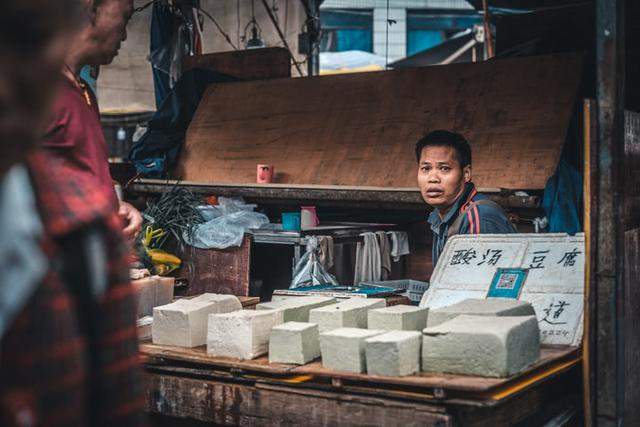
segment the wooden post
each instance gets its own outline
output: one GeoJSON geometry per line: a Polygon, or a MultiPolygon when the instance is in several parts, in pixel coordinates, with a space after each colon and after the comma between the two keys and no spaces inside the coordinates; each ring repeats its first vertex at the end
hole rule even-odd
{"type": "Polygon", "coordinates": [[[625,0],[598,0],[596,10],[596,49],[598,137],[597,158],[598,193],[595,259],[596,265],[596,321],[596,354],[597,364],[595,377],[596,383],[596,417],[592,420],[595,425],[616,426],[622,423],[624,415],[624,389],[625,381],[624,358],[624,289],[622,280],[624,268],[624,243],[621,223],[621,188],[620,171],[623,158],[622,149],[624,74],[624,32],[623,23],[625,0]]]}
{"type": "Polygon", "coordinates": [[[585,280],[584,303],[584,332],[582,345],[583,349],[583,406],[585,421],[585,425],[589,426],[593,425],[593,412],[595,408],[595,382],[594,373],[595,327],[594,323],[595,317],[595,251],[595,242],[597,219],[597,198],[595,178],[595,150],[597,146],[596,111],[595,100],[585,99],[583,105],[584,178],[583,183],[583,198],[585,245],[585,280]]]}
{"type": "Polygon", "coordinates": [[[494,55],[494,50],[491,31],[490,20],[490,14],[488,6],[488,0],[483,0],[483,19],[485,34],[485,38],[487,47],[487,51],[488,59],[492,58],[494,55]]]}

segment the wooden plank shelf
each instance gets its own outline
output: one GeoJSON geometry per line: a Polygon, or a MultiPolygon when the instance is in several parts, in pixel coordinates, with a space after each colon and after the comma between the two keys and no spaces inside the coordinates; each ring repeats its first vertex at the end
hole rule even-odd
{"type": "Polygon", "coordinates": [[[393,393],[412,393],[430,400],[439,400],[456,397],[472,398],[490,404],[511,396],[510,390],[518,392],[540,381],[546,380],[579,364],[581,359],[579,349],[574,347],[543,346],[539,361],[522,373],[509,378],[490,378],[422,372],[416,375],[403,377],[386,377],[335,371],[323,368],[319,360],[303,366],[269,363],[267,357],[262,357],[252,360],[243,360],[206,355],[206,347],[188,348],[174,347],[143,343],[140,349],[148,368],[155,370],[176,366],[196,368],[199,375],[210,376],[219,376],[221,372],[230,373],[233,378],[247,377],[254,381],[264,381],[274,384],[306,386],[329,384],[335,389],[356,387],[361,391],[377,392],[381,390],[393,393]]]}

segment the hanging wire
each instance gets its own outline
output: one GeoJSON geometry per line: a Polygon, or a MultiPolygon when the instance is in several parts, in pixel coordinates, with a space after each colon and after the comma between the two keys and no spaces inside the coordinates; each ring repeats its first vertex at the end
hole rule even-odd
{"type": "Polygon", "coordinates": [[[237,38],[236,42],[239,46],[241,42],[240,35],[241,21],[240,12],[240,0],[237,0],[236,4],[236,8],[237,28],[237,38]]]}
{"type": "MultiPolygon", "coordinates": [[[[234,50],[239,50],[233,43],[230,37],[223,29],[214,17],[208,12],[198,5],[193,7],[200,12],[210,20],[211,20],[218,31],[228,43],[234,50]]],[[[163,2],[165,0],[152,0],[142,6],[135,8],[133,12],[140,12],[157,3],[163,2]]],[[[174,6],[170,6],[172,11],[178,15],[178,16],[182,17],[182,13],[179,8],[174,6]]]]}
{"type": "MultiPolygon", "coordinates": [[[[284,25],[285,35],[287,32],[288,25],[289,7],[289,0],[285,0],[285,8],[284,25]]],[[[288,37],[288,34],[287,35],[288,37]]]]}
{"type": "Polygon", "coordinates": [[[134,9],[134,13],[140,12],[146,9],[152,5],[156,3],[161,0],[152,0],[142,6],[135,8],[134,9]]]}
{"type": "Polygon", "coordinates": [[[227,42],[234,50],[238,50],[239,49],[235,46],[230,37],[222,28],[215,18],[205,10],[200,7],[196,7],[197,11],[198,10],[202,13],[213,22],[219,33],[224,37],[227,42]]]}

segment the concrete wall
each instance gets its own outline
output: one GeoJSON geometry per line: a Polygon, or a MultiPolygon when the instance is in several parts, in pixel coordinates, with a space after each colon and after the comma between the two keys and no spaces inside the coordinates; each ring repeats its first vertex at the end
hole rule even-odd
{"type": "MultiPolygon", "coordinates": [[[[151,66],[147,59],[149,54],[149,31],[151,19],[151,7],[143,11],[134,15],[128,27],[128,37],[114,63],[106,67],[102,67],[98,83],[98,94],[101,110],[105,112],[122,111],[155,111],[155,102],[151,66]]],[[[251,18],[251,0],[201,0],[201,6],[214,17],[236,46],[245,47],[240,39],[246,25],[251,18]]],[[[305,20],[305,12],[299,0],[279,0],[277,4],[278,10],[277,14],[280,25],[294,54],[297,55],[298,45],[297,41],[305,20]]],[[[209,53],[233,50],[210,20],[204,17],[204,53],[209,53]]],[[[254,0],[256,19],[262,30],[262,37],[267,46],[283,46],[260,0],[254,0]]],[[[135,0],[136,7],[145,4],[148,0],[135,0]]],[[[297,61],[305,60],[303,56],[298,56],[297,61]]],[[[302,64],[302,68],[306,73],[306,65],[302,64]]],[[[294,69],[292,76],[298,75],[294,69]]]]}

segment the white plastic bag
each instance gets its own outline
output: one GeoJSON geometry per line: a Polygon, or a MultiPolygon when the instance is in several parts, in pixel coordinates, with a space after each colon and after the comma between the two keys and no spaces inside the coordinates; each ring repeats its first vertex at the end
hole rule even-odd
{"type": "Polygon", "coordinates": [[[334,276],[327,272],[319,260],[318,251],[319,253],[319,240],[315,237],[310,237],[307,244],[307,252],[301,258],[295,267],[292,277],[292,281],[290,285],[290,289],[308,286],[319,285],[328,285],[339,286],[339,284],[334,276]]]}
{"type": "Polygon", "coordinates": [[[233,199],[220,197],[218,206],[202,206],[198,208],[206,222],[195,227],[190,235],[186,233],[182,236],[189,245],[202,249],[222,249],[234,246],[239,247],[242,243],[245,232],[250,229],[257,228],[269,223],[268,216],[254,211],[256,205],[245,204],[242,199],[233,199]]]}

